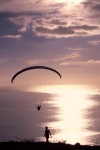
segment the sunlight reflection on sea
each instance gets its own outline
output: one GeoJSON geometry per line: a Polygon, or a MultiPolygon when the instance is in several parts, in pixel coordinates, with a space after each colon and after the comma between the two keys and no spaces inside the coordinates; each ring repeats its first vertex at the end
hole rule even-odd
{"type": "Polygon", "coordinates": [[[43,137],[45,126],[48,126],[50,129],[52,134],[52,138],[50,138],[50,142],[65,141],[66,141],[66,143],[74,144],[78,142],[81,144],[98,145],[96,144],[100,145],[100,109],[100,94],[99,87],[90,86],[70,85],[63,85],[47,86],[48,85],[41,87],[41,91],[38,87],[35,92],[35,93],[31,91],[32,92],[26,92],[10,93],[8,92],[7,94],[3,93],[0,96],[0,141],[16,140],[25,139],[34,139],[40,141],[45,141],[45,138],[43,137]],[[36,105],[41,103],[41,111],[37,111],[36,106],[36,105]]]}
{"type": "MultiPolygon", "coordinates": [[[[54,117],[56,121],[54,122],[49,122],[48,125],[50,127],[53,129],[56,129],[55,133],[52,140],[59,141],[67,141],[65,142],[74,144],[77,142],[79,142],[83,144],[98,144],[95,142],[98,142],[95,138],[93,142],[93,136],[95,136],[99,134],[99,132],[94,131],[89,128],[89,126],[94,126],[94,119],[97,119],[92,117],[90,119],[88,114],[92,112],[88,111],[91,108],[97,106],[96,101],[92,100],[91,101],[90,95],[94,95],[96,91],[93,88],[92,90],[87,86],[78,86],[68,85],[70,86],[63,85],[57,90],[58,87],[54,86],[55,87],[51,87],[51,91],[49,86],[49,92],[53,93],[57,93],[53,96],[53,100],[51,101],[47,101],[48,104],[54,104],[52,105],[58,108],[58,110],[55,116],[52,117],[54,117]]],[[[46,89],[48,89],[47,86],[46,89]]],[[[44,124],[43,125],[44,127],[44,124]]]]}

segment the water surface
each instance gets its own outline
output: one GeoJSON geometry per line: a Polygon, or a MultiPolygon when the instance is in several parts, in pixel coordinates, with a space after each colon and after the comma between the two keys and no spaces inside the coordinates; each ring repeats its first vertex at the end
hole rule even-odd
{"type": "Polygon", "coordinates": [[[89,86],[67,85],[63,85],[65,86],[46,86],[42,89],[42,93],[35,93],[31,92],[26,93],[22,92],[15,93],[2,93],[0,96],[0,141],[16,140],[27,139],[31,139],[40,141],[44,141],[45,140],[43,136],[45,126],[48,126],[50,129],[52,134],[52,138],[50,138],[51,143],[52,142],[61,141],[66,141],[66,143],[75,144],[76,142],[80,142],[82,144],[96,145],[96,144],[100,145],[100,117],[99,119],[100,113],[100,96],[99,87],[89,86]],[[40,111],[37,111],[36,106],[36,104],[40,104],[41,102],[42,107],[40,111]]]}

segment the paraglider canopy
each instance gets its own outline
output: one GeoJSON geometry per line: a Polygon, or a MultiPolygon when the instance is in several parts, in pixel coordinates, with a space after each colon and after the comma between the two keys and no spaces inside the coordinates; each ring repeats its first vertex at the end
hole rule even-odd
{"type": "Polygon", "coordinates": [[[61,79],[61,74],[56,70],[52,68],[45,66],[30,66],[32,67],[28,67],[23,69],[19,71],[12,77],[11,81],[13,84],[14,79],[20,74],[26,71],[33,69],[45,69],[55,72],[61,79]]]}

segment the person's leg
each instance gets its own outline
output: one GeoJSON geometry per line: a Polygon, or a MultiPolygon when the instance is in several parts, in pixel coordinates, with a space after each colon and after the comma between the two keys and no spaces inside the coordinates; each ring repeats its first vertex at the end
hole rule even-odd
{"type": "Polygon", "coordinates": [[[46,138],[46,142],[49,142],[48,137],[46,138]]]}

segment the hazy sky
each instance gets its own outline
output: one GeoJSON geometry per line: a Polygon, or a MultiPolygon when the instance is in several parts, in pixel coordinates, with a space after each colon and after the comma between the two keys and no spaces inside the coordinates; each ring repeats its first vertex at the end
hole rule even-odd
{"type": "Polygon", "coordinates": [[[29,66],[38,65],[42,65],[51,67],[56,69],[62,74],[62,78],[60,84],[100,84],[100,0],[0,0],[0,86],[11,86],[11,81],[10,83],[11,78],[15,73],[21,69],[29,66]]]}

